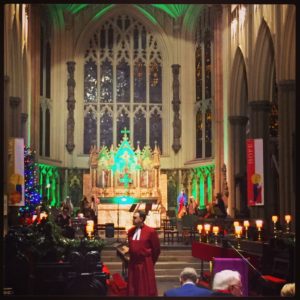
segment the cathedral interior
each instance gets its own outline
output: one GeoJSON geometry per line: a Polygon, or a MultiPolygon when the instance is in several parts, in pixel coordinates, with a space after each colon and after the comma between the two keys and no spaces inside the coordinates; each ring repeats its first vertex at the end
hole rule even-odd
{"type": "MultiPolygon", "coordinates": [[[[118,235],[124,238],[125,232],[132,223],[132,212],[138,208],[148,210],[148,225],[155,228],[165,238],[167,220],[181,219],[179,204],[181,190],[196,203],[197,226],[202,222],[200,212],[214,205],[217,194],[221,194],[227,215],[223,225],[213,221],[212,225],[228,226],[228,220],[250,221],[250,228],[256,231],[256,220],[263,220],[263,242],[278,240],[295,242],[296,148],[295,144],[296,6],[291,4],[58,4],[12,4],[3,4],[4,91],[3,100],[3,236],[20,224],[20,218],[36,215],[36,207],[44,201],[49,208],[59,210],[68,195],[74,208],[73,218],[77,217],[75,210],[79,211],[85,196],[90,204],[93,196],[97,201],[95,225],[99,230],[112,223],[118,235]]],[[[14,287],[13,283],[7,284],[7,288],[12,286],[15,294],[32,292],[29,287],[14,287]]],[[[293,271],[286,271],[285,282],[294,280],[293,271]]],[[[287,260],[290,266],[293,260],[292,254],[287,260]]],[[[195,245],[191,242],[186,251],[195,245]]],[[[182,215],[191,215],[187,210],[182,215]]]]}

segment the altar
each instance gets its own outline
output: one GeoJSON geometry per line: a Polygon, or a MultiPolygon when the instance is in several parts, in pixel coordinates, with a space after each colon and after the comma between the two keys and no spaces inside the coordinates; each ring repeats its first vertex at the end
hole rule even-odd
{"type": "Polygon", "coordinates": [[[123,138],[119,146],[115,148],[112,144],[109,150],[105,145],[99,148],[92,146],[90,152],[89,167],[90,165],[90,174],[84,174],[84,193],[89,199],[93,196],[98,199],[98,224],[114,223],[115,227],[123,227],[127,228],[132,226],[132,221],[133,213],[138,209],[145,209],[147,204],[151,204],[151,209],[147,211],[148,214],[145,223],[150,226],[156,228],[160,227],[161,210],[165,211],[164,203],[162,203],[167,201],[162,201],[162,194],[160,188],[160,151],[157,145],[152,149],[147,145],[141,150],[138,143],[136,150],[132,146],[127,135],[129,132],[126,128],[122,131],[123,138]],[[137,203],[135,210],[129,211],[132,203],[137,203]]]}

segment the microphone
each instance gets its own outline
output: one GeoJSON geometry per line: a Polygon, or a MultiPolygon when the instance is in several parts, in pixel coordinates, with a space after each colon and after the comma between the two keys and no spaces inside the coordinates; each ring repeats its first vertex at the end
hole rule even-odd
{"type": "Polygon", "coordinates": [[[259,270],[255,268],[251,262],[242,255],[244,254],[241,254],[239,250],[233,245],[232,244],[227,238],[225,241],[225,243],[229,246],[246,262],[259,276],[261,278],[266,282],[268,281],[263,277],[263,275],[259,270]]]}

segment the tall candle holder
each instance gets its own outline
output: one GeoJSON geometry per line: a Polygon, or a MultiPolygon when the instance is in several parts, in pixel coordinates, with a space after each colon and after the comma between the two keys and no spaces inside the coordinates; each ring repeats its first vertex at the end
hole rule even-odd
{"type": "Polygon", "coordinates": [[[286,233],[289,233],[290,231],[290,227],[291,215],[285,215],[286,227],[286,233]]]}
{"type": "Polygon", "coordinates": [[[199,242],[203,241],[202,240],[201,234],[203,227],[201,224],[198,224],[197,227],[197,229],[199,233],[199,242]]]}
{"type": "Polygon", "coordinates": [[[274,215],[272,217],[272,222],[274,223],[273,230],[274,238],[277,238],[277,229],[276,224],[278,220],[278,216],[274,215]]]}
{"type": "Polygon", "coordinates": [[[94,231],[94,221],[90,220],[88,220],[87,223],[86,227],[86,231],[88,235],[88,238],[91,239],[92,239],[92,235],[94,231]]]}
{"type": "Polygon", "coordinates": [[[218,240],[217,239],[219,231],[219,227],[217,226],[213,226],[212,230],[215,236],[215,244],[217,245],[218,244],[218,240]]]}
{"type": "Polygon", "coordinates": [[[263,223],[263,221],[261,220],[256,220],[256,224],[258,231],[258,241],[261,241],[261,231],[263,223]]]}
{"type": "Polygon", "coordinates": [[[248,220],[244,220],[243,224],[245,228],[245,239],[248,239],[248,229],[250,225],[249,221],[248,220]]]}
{"type": "Polygon", "coordinates": [[[204,229],[206,233],[206,243],[209,243],[209,237],[208,239],[209,233],[211,226],[210,224],[204,224],[204,229]]]}
{"type": "Polygon", "coordinates": [[[242,230],[242,226],[236,226],[235,229],[235,231],[237,239],[237,248],[240,249],[240,241],[242,230]]]}

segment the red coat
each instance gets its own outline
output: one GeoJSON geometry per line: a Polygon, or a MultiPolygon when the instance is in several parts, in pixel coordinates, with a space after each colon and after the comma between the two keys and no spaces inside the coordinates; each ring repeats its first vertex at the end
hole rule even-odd
{"type": "Polygon", "coordinates": [[[136,227],[131,228],[128,232],[129,251],[130,257],[128,268],[128,296],[158,296],[155,277],[154,266],[159,256],[160,252],[160,244],[157,232],[152,228],[144,224],[141,230],[140,240],[132,240],[136,227]]]}

